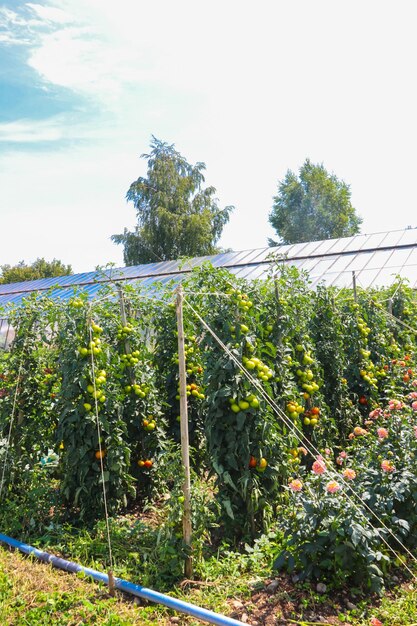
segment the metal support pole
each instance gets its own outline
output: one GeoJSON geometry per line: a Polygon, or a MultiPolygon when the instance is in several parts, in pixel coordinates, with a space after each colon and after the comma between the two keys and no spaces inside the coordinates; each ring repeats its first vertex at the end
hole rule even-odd
{"type": "Polygon", "coordinates": [[[183,536],[184,542],[189,551],[185,559],[184,572],[186,578],[190,579],[193,575],[193,568],[191,552],[192,525],[191,520],[191,489],[190,472],[189,449],[188,420],[188,413],[186,387],[186,372],[185,343],[183,321],[183,290],[180,284],[176,290],[177,294],[176,307],[178,338],[179,379],[180,387],[180,420],[182,461],[184,473],[183,496],[184,494],[183,529],[183,536]]]}

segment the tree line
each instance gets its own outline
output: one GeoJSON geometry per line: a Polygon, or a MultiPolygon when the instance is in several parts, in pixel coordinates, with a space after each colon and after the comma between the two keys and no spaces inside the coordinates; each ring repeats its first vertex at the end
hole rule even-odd
{"type": "MultiPolygon", "coordinates": [[[[132,182],[126,194],[127,201],[132,202],[135,210],[137,223],[132,231],[125,228],[123,233],[112,235],[112,242],[123,246],[124,263],[128,266],[187,257],[211,255],[222,251],[217,244],[234,208],[233,206],[219,207],[214,186],[204,186],[204,162],[191,164],[175,149],[175,145],[164,142],[152,136],[149,154],[140,155],[147,161],[147,175],[132,182]]],[[[314,164],[307,158],[297,173],[288,170],[283,180],[278,183],[278,192],[274,198],[269,220],[278,238],[268,240],[270,246],[351,236],[359,233],[362,221],[351,202],[350,186],[326,170],[323,164],[314,164]]],[[[55,258],[51,263],[42,258],[27,266],[22,260],[17,266],[0,265],[0,284],[71,274],[73,269],[55,258]]]]}

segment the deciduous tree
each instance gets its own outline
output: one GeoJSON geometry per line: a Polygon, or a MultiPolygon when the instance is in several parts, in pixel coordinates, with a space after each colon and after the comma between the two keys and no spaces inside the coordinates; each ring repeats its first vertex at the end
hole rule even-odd
{"type": "Polygon", "coordinates": [[[137,212],[137,224],[132,232],[125,228],[124,233],[111,236],[113,241],[124,246],[124,260],[127,265],[132,265],[179,258],[183,256],[201,256],[219,252],[216,246],[233,207],[219,208],[215,196],[216,190],[211,185],[203,189],[205,164],[200,162],[192,166],[173,146],[152,137],[150,154],[141,155],[148,161],[147,176],[139,178],[131,184],[126,196],[128,201],[132,201],[137,212]]]}
{"type": "MultiPolygon", "coordinates": [[[[313,164],[308,158],[300,169],[298,178],[294,172],[288,170],[283,181],[279,183],[278,193],[274,198],[273,208],[269,216],[269,221],[280,237],[280,243],[293,243],[351,236],[359,233],[362,220],[357,214],[351,203],[351,194],[349,186],[334,175],[328,173],[322,164],[313,164]]],[[[269,245],[277,245],[276,241],[270,240],[269,245]]]]}
{"type": "Polygon", "coordinates": [[[54,259],[49,262],[43,258],[39,258],[31,264],[26,264],[23,260],[14,266],[6,264],[0,266],[0,284],[19,282],[44,278],[55,277],[72,274],[72,270],[71,265],[65,265],[60,260],[54,259]]]}

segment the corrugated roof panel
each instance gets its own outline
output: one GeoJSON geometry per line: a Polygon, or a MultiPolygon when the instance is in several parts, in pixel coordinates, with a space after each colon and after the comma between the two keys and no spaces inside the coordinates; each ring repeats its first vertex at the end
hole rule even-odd
{"type": "Polygon", "coordinates": [[[328,272],[337,259],[333,257],[328,257],[319,259],[317,265],[313,269],[311,273],[314,278],[320,277],[328,272]]]}
{"type": "Polygon", "coordinates": [[[198,266],[203,264],[203,263],[208,261],[209,259],[213,257],[207,256],[203,256],[205,257],[200,257],[188,259],[187,261],[188,261],[185,267],[187,267],[191,269],[198,266]]]}
{"type": "Polygon", "coordinates": [[[305,259],[292,259],[286,263],[286,265],[293,266],[300,270],[300,272],[303,268],[303,264],[305,263],[305,259]]]}
{"type": "Polygon", "coordinates": [[[396,267],[402,268],[410,262],[411,254],[412,256],[413,249],[407,248],[401,249],[393,250],[391,255],[386,264],[387,266],[396,267]]]}
{"type": "Polygon", "coordinates": [[[325,284],[325,281],[320,278],[314,278],[316,279],[311,279],[311,288],[314,289],[315,289],[323,284],[325,284]]]}
{"type": "MultiPolygon", "coordinates": [[[[263,255],[263,258],[260,258],[259,261],[261,263],[273,263],[290,260],[292,257],[287,255],[283,248],[269,248],[269,251],[263,255]]],[[[289,247],[284,247],[287,248],[289,247]]]]}
{"type": "Polygon", "coordinates": [[[301,260],[301,264],[299,267],[300,267],[305,271],[309,272],[310,274],[314,274],[316,269],[318,265],[319,266],[322,260],[321,258],[308,258],[301,260]]]}
{"type": "MultiPolygon", "coordinates": [[[[365,289],[372,287],[377,286],[377,279],[380,273],[380,269],[364,269],[356,279],[357,285],[365,289]]],[[[392,279],[390,279],[388,284],[392,284],[392,279]]]]}
{"type": "Polygon", "coordinates": [[[154,275],[157,276],[176,271],[178,268],[178,261],[168,261],[164,262],[154,263],[150,265],[142,265],[138,267],[138,271],[134,272],[134,266],[131,276],[139,277],[142,276],[154,275]]]}
{"type": "Polygon", "coordinates": [[[13,295],[0,297],[0,306],[5,307],[10,306],[19,305],[25,297],[25,294],[15,294],[13,295]]]}
{"type": "Polygon", "coordinates": [[[352,260],[352,261],[346,269],[347,270],[354,272],[357,277],[361,276],[363,272],[367,271],[372,269],[372,261],[376,253],[374,252],[364,252],[362,253],[357,253],[352,260]]]}
{"type": "Polygon", "coordinates": [[[304,257],[308,257],[314,255],[320,254],[321,247],[323,243],[322,241],[315,241],[311,242],[306,242],[302,244],[296,244],[296,246],[300,246],[300,248],[296,248],[290,253],[289,258],[299,256],[304,257]]]}
{"type": "Polygon", "coordinates": [[[226,265],[236,265],[243,264],[247,263],[247,259],[250,253],[251,252],[247,251],[235,252],[231,253],[231,252],[218,255],[211,261],[214,267],[220,267],[226,265]]]}
{"type": "Polygon", "coordinates": [[[152,277],[149,277],[143,280],[140,284],[145,286],[146,287],[150,286],[151,285],[155,282],[157,282],[164,285],[168,284],[172,281],[173,283],[178,282],[183,279],[183,274],[178,273],[180,274],[174,274],[167,276],[161,276],[156,279],[152,277]]]}
{"type": "Polygon", "coordinates": [[[395,245],[404,245],[403,243],[405,236],[406,231],[404,229],[403,231],[399,231],[400,237],[397,244],[395,245]]]}
{"type": "Polygon", "coordinates": [[[375,282],[391,279],[394,273],[407,273],[415,285],[417,257],[417,229],[406,229],[387,233],[364,234],[339,239],[293,244],[283,244],[272,248],[268,247],[251,250],[221,253],[216,255],[189,259],[158,262],[123,268],[112,268],[68,276],[31,281],[9,285],[0,285],[0,306],[9,303],[19,303],[33,291],[42,290],[46,295],[50,289],[50,297],[65,300],[73,296],[74,289],[84,290],[90,299],[96,297],[101,285],[114,281],[123,280],[136,284],[141,281],[148,287],[159,282],[166,285],[171,281],[177,282],[192,269],[207,261],[218,267],[227,267],[238,276],[249,278],[266,276],[270,268],[270,256],[310,272],[314,285],[324,279],[328,284],[351,285],[353,270],[359,278],[367,276],[366,280],[375,282]],[[399,246],[408,246],[408,248],[395,248],[399,246]]]}
{"type": "Polygon", "coordinates": [[[396,272],[391,268],[385,268],[381,269],[373,269],[363,273],[357,280],[357,284],[362,288],[366,289],[370,287],[390,286],[395,280],[396,272]]]}
{"type": "Polygon", "coordinates": [[[258,263],[262,260],[266,259],[271,252],[271,248],[263,248],[261,249],[256,249],[245,252],[247,253],[244,257],[242,261],[238,262],[248,264],[258,263]]]}
{"type": "Polygon", "coordinates": [[[302,242],[304,243],[290,244],[284,244],[280,245],[277,249],[277,253],[281,255],[288,256],[286,257],[291,258],[304,255],[304,251],[309,242],[302,242]]]}
{"type": "Polygon", "coordinates": [[[144,265],[136,266],[131,266],[124,268],[122,273],[121,271],[121,275],[126,279],[133,278],[144,271],[144,268],[152,266],[156,267],[157,264],[151,264],[148,266],[144,265]]]}
{"type": "Polygon", "coordinates": [[[330,287],[334,287],[338,289],[345,288],[352,288],[352,277],[351,273],[345,272],[341,272],[331,276],[327,276],[322,277],[322,281],[317,282],[323,282],[326,286],[330,287]]]}
{"type": "Polygon", "coordinates": [[[394,247],[400,244],[404,231],[394,231],[390,232],[387,232],[386,236],[382,242],[380,247],[394,247]]]}
{"type": "Polygon", "coordinates": [[[415,287],[417,280],[417,265],[408,265],[405,267],[401,268],[401,270],[399,271],[394,270],[396,275],[400,275],[402,279],[410,281],[409,282],[409,286],[415,287]]]}
{"type": "Polygon", "coordinates": [[[346,248],[349,244],[352,244],[355,251],[360,246],[360,242],[357,238],[360,236],[355,236],[351,238],[343,238],[332,240],[334,243],[330,248],[327,253],[336,255],[345,252],[346,248]]]}
{"type": "Polygon", "coordinates": [[[254,250],[250,257],[249,261],[252,263],[260,263],[265,261],[274,255],[276,250],[278,251],[278,254],[282,254],[279,252],[280,248],[267,247],[265,248],[261,248],[254,250]]]}
{"type": "Polygon", "coordinates": [[[329,267],[328,273],[334,274],[339,273],[346,270],[346,269],[351,263],[354,255],[349,255],[345,256],[336,256],[334,259],[334,263],[329,267]]]}
{"type": "Polygon", "coordinates": [[[384,233],[375,233],[366,235],[366,238],[362,241],[358,247],[358,250],[362,250],[366,248],[372,248],[376,249],[380,247],[386,235],[385,231],[384,233]]]}
{"type": "Polygon", "coordinates": [[[319,241],[319,246],[315,251],[315,255],[317,256],[327,254],[332,252],[332,249],[336,243],[334,242],[338,240],[331,239],[327,239],[329,240],[324,240],[320,242],[319,241]]]}
{"type": "Polygon", "coordinates": [[[319,242],[309,242],[304,244],[302,248],[298,251],[291,251],[291,254],[288,254],[289,258],[300,256],[307,257],[314,253],[315,250],[317,250],[319,242]]]}
{"type": "Polygon", "coordinates": [[[243,266],[232,268],[231,267],[230,271],[239,278],[243,278],[251,280],[261,277],[267,273],[270,267],[261,265],[254,265],[252,266],[243,266]]]}
{"type": "Polygon", "coordinates": [[[352,261],[349,266],[349,269],[356,272],[358,275],[364,268],[368,269],[372,268],[381,267],[381,265],[377,265],[377,261],[375,261],[375,257],[380,257],[385,263],[389,258],[392,251],[377,251],[379,252],[372,251],[368,252],[363,251],[355,254],[352,259],[352,261]]]}
{"type": "Polygon", "coordinates": [[[393,231],[389,232],[382,232],[369,235],[369,248],[378,249],[388,247],[392,247],[393,243],[396,245],[399,240],[400,236],[399,231],[393,231]]]}
{"type": "Polygon", "coordinates": [[[410,229],[406,229],[403,233],[403,235],[400,242],[401,245],[417,245],[417,228],[414,228],[410,229]]]}
{"type": "Polygon", "coordinates": [[[407,260],[407,265],[413,267],[415,267],[417,264],[417,247],[411,250],[411,253],[407,260]]]}
{"type": "Polygon", "coordinates": [[[307,244],[308,243],[300,243],[298,244],[284,244],[280,245],[277,251],[279,255],[283,255],[289,258],[296,256],[301,256],[307,244]]]}
{"type": "Polygon", "coordinates": [[[343,250],[342,249],[343,253],[352,252],[356,252],[362,249],[369,248],[369,235],[364,235],[362,236],[356,236],[352,238],[345,238],[343,250]]]}

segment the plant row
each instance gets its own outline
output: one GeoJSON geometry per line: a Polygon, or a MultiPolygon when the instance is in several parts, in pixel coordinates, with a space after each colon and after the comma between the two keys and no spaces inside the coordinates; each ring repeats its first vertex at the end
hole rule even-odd
{"type": "MultiPolygon", "coordinates": [[[[184,284],[187,388],[193,471],[201,478],[214,478],[213,489],[225,534],[236,543],[266,529],[279,517],[282,506],[294,506],[297,532],[289,521],[285,531],[297,546],[306,542],[301,529],[309,527],[309,511],[318,529],[322,518],[339,520],[332,506],[337,500],[327,486],[333,478],[312,472],[315,462],[338,469],[338,459],[346,460],[347,444],[355,449],[353,465],[345,468],[362,475],[359,491],[366,500],[373,475],[375,489],[380,476],[389,481],[403,473],[397,460],[382,458],[395,466],[396,474],[377,467],[374,446],[358,444],[372,439],[358,434],[358,428],[368,432],[366,424],[372,411],[384,411],[389,401],[405,402],[415,379],[417,309],[415,293],[400,281],[385,290],[359,291],[356,300],[350,290],[337,291],[323,286],[311,291],[308,277],[294,269],[277,265],[267,280],[249,282],[207,265],[194,271],[184,284]]],[[[121,293],[107,289],[93,303],[80,291],[67,303],[36,295],[8,314],[16,336],[9,351],[0,354],[0,464],[5,467],[4,498],[25,489],[23,477],[28,469],[47,471],[55,490],[52,505],[65,519],[91,521],[103,516],[103,489],[112,513],[141,505],[178,485],[171,466],[180,440],[177,326],[174,285],[160,286],[151,293],[126,284],[121,293]]],[[[288,548],[279,563],[280,567],[300,567],[304,557],[288,548]]],[[[401,434],[406,419],[395,417],[401,434]]],[[[414,410],[409,403],[405,414],[411,420],[414,410]]],[[[404,434],[408,446],[414,445],[413,436],[404,434]]],[[[349,492],[344,483],[336,496],[349,492]]],[[[32,522],[22,519],[22,532],[32,522]]],[[[404,442],[398,438],[398,455],[404,442]]],[[[325,542],[318,552],[326,554],[325,542]]],[[[340,503],[340,513],[349,511],[340,503]]],[[[374,523],[368,511],[367,523],[374,523]]]]}

